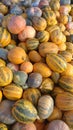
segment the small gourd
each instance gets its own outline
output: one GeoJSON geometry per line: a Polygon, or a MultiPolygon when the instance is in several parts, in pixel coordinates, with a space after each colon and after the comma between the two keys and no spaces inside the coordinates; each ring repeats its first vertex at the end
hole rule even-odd
{"type": "Polygon", "coordinates": [[[65,58],[66,62],[70,62],[72,59],[72,55],[69,51],[65,50],[67,51],[61,51],[59,54],[63,56],[65,58]]]}
{"type": "Polygon", "coordinates": [[[0,67],[2,67],[6,65],[6,62],[4,60],[0,59],[0,67]]]}
{"type": "Polygon", "coordinates": [[[8,130],[7,126],[5,124],[1,123],[0,124],[0,130],[8,130]]]}
{"type": "Polygon", "coordinates": [[[2,100],[2,96],[3,98],[2,92],[0,89],[0,103],[2,100]]]}
{"type": "Polygon", "coordinates": [[[0,13],[3,13],[4,15],[8,13],[8,7],[1,2],[0,3],[0,13]]]}

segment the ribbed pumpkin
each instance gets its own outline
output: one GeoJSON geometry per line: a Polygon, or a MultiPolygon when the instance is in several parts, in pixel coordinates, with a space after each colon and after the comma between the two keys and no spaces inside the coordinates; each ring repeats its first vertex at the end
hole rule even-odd
{"type": "Polygon", "coordinates": [[[60,30],[60,27],[57,25],[50,25],[52,26],[47,26],[46,30],[51,34],[52,32],[56,30],[60,30]]]}
{"type": "Polygon", "coordinates": [[[65,26],[67,24],[68,20],[68,16],[63,14],[62,13],[58,19],[59,22],[64,24],[65,26]]]}
{"type": "Polygon", "coordinates": [[[54,12],[52,10],[44,8],[43,11],[43,17],[46,19],[48,26],[57,24],[56,16],[54,12]]]}
{"type": "Polygon", "coordinates": [[[63,59],[61,55],[51,53],[47,55],[46,58],[46,62],[50,68],[52,70],[56,72],[61,73],[67,68],[67,64],[65,60],[63,59]]]}
{"type": "Polygon", "coordinates": [[[43,57],[44,57],[49,53],[56,53],[57,54],[59,50],[58,46],[54,43],[50,42],[43,42],[45,43],[41,43],[39,46],[39,54],[43,57]]]}
{"type": "Polygon", "coordinates": [[[11,110],[14,104],[14,102],[9,100],[3,100],[0,104],[0,122],[10,125],[16,122],[15,118],[12,116],[11,110]]]}
{"type": "Polygon", "coordinates": [[[0,67],[2,67],[6,65],[6,62],[4,60],[0,59],[0,67]]]}
{"type": "Polygon", "coordinates": [[[35,88],[30,88],[26,90],[25,90],[23,94],[23,99],[26,99],[33,103],[33,105],[37,105],[38,99],[40,98],[41,94],[39,90],[35,88]]]}
{"type": "Polygon", "coordinates": [[[5,66],[1,67],[0,68],[0,87],[3,87],[11,83],[13,78],[13,74],[11,70],[7,67],[3,67],[5,66]]]}
{"type": "Polygon", "coordinates": [[[55,11],[55,10],[59,10],[60,6],[60,2],[57,0],[51,0],[50,3],[50,5],[51,9],[55,11]]]}
{"type": "Polygon", "coordinates": [[[13,83],[12,83],[8,85],[3,89],[3,93],[6,98],[10,100],[17,100],[21,98],[22,97],[23,89],[19,86],[13,83]]]}
{"type": "Polygon", "coordinates": [[[59,85],[65,90],[69,92],[73,92],[73,74],[72,76],[70,75],[64,75],[66,76],[61,76],[61,78],[59,80],[59,85]]]}
{"type": "Polygon", "coordinates": [[[54,86],[54,82],[49,78],[45,78],[42,83],[40,87],[40,89],[42,93],[46,93],[46,94],[53,90],[54,86]]]}
{"type": "Polygon", "coordinates": [[[26,46],[28,50],[36,50],[37,49],[39,44],[39,40],[35,38],[30,38],[26,40],[26,46]]]}
{"type": "Polygon", "coordinates": [[[34,16],[32,20],[33,26],[37,31],[41,31],[45,30],[46,26],[47,26],[47,23],[46,21],[43,17],[39,17],[35,16],[37,17],[34,16]]]}
{"type": "Polygon", "coordinates": [[[70,128],[73,128],[73,110],[65,112],[64,111],[63,119],[68,125],[70,128]]]}
{"type": "Polygon", "coordinates": [[[40,62],[36,63],[33,65],[33,71],[36,72],[40,73],[43,77],[50,77],[52,72],[51,71],[48,66],[44,63],[40,62]]]}
{"type": "Polygon", "coordinates": [[[12,49],[8,52],[8,57],[9,61],[15,64],[19,64],[23,63],[26,59],[26,53],[23,48],[19,47],[16,47],[12,49]]]}
{"type": "Polygon", "coordinates": [[[49,32],[44,30],[45,31],[41,31],[37,32],[37,35],[36,36],[40,43],[41,42],[47,42],[48,41],[50,36],[49,37],[49,32]]]}
{"type": "Polygon", "coordinates": [[[23,124],[33,122],[36,120],[37,116],[37,112],[35,108],[30,101],[24,99],[20,99],[22,100],[19,100],[15,103],[13,108],[12,109],[12,113],[16,120],[21,123],[23,124]]]}
{"type": "Polygon", "coordinates": [[[57,72],[52,72],[52,73],[51,77],[54,83],[58,83],[59,77],[60,79],[60,74],[57,72]]]}
{"type": "Polygon", "coordinates": [[[29,76],[27,81],[27,85],[32,88],[37,88],[41,85],[42,81],[42,75],[40,73],[34,72],[33,74],[32,72],[29,76]]]}
{"type": "Polygon", "coordinates": [[[41,61],[41,59],[42,59],[40,55],[37,51],[33,50],[31,51],[30,51],[28,55],[30,60],[35,63],[41,61]]]}
{"type": "Polygon", "coordinates": [[[0,27],[0,47],[4,47],[8,45],[11,41],[11,36],[9,32],[7,31],[8,30],[2,27],[0,27]]]}
{"type": "Polygon", "coordinates": [[[28,77],[27,73],[23,71],[14,71],[13,76],[13,82],[18,85],[22,85],[21,86],[25,85],[26,81],[28,77]]]}
{"type": "Polygon", "coordinates": [[[68,76],[73,76],[73,65],[72,65],[69,63],[67,63],[67,67],[65,71],[61,73],[61,75],[68,76]]]}
{"type": "Polygon", "coordinates": [[[29,130],[36,130],[36,127],[34,123],[24,124],[17,122],[12,126],[12,129],[10,130],[26,130],[24,129],[29,130]]]}
{"type": "Polygon", "coordinates": [[[55,103],[58,108],[63,111],[66,111],[73,110],[73,94],[72,94],[68,92],[64,92],[62,93],[61,93],[56,96],[55,103]]]}
{"type": "Polygon", "coordinates": [[[69,42],[66,42],[67,51],[71,52],[73,55],[73,43],[69,42]]]}
{"type": "Polygon", "coordinates": [[[46,119],[52,114],[54,107],[54,102],[51,96],[49,95],[43,95],[45,96],[41,96],[38,101],[38,114],[41,119],[46,119]]]}
{"type": "Polygon", "coordinates": [[[63,56],[65,58],[66,62],[70,62],[72,59],[72,54],[68,51],[61,51],[59,54],[63,56]]]}
{"type": "Polygon", "coordinates": [[[66,49],[66,45],[67,44],[63,43],[58,45],[59,49],[59,51],[65,51],[66,49]]]}
{"type": "Polygon", "coordinates": [[[5,124],[1,123],[0,124],[0,130],[8,130],[7,126],[5,124]]]}
{"type": "Polygon", "coordinates": [[[55,105],[53,112],[49,118],[46,119],[49,121],[56,120],[57,119],[61,119],[62,118],[62,114],[61,110],[59,110],[55,105]]]}
{"type": "Polygon", "coordinates": [[[60,44],[65,43],[66,42],[66,38],[64,34],[59,30],[56,30],[51,33],[51,38],[52,42],[53,42],[59,45],[60,44]]]}
{"type": "Polygon", "coordinates": [[[66,28],[64,24],[60,23],[58,25],[61,31],[64,32],[66,28]]]}
{"type": "Polygon", "coordinates": [[[9,13],[8,12],[8,7],[1,2],[0,3],[0,13],[5,14],[9,13]]]}

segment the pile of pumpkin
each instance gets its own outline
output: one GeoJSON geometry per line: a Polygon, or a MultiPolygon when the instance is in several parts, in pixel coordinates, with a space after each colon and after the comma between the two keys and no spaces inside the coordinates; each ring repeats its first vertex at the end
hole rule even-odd
{"type": "Polygon", "coordinates": [[[59,0],[33,0],[35,1],[27,0],[22,1],[18,0],[2,0],[0,3],[0,130],[58,130],[73,130],[73,5],[70,5],[70,0],[61,0],[61,6],[59,0]]]}

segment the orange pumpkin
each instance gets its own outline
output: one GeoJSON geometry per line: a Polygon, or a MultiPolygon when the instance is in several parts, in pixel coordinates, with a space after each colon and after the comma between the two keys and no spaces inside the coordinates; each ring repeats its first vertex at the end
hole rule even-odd
{"type": "Polygon", "coordinates": [[[31,62],[27,61],[23,62],[20,66],[20,70],[25,72],[28,73],[32,72],[33,70],[33,66],[31,62]]]}
{"type": "Polygon", "coordinates": [[[24,30],[26,23],[25,19],[21,16],[12,16],[9,21],[7,25],[9,31],[14,34],[17,34],[24,30]]]}
{"type": "Polygon", "coordinates": [[[15,64],[19,64],[23,63],[26,59],[26,54],[24,50],[25,49],[23,49],[20,47],[16,47],[12,49],[8,52],[8,57],[9,61],[15,64]]]}

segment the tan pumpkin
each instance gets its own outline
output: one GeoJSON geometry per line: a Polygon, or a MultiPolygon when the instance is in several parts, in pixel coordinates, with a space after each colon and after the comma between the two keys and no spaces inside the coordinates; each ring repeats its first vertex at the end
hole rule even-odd
{"type": "Polygon", "coordinates": [[[52,121],[55,120],[63,118],[62,117],[62,111],[55,106],[53,112],[49,118],[47,118],[48,121],[52,121]]]}
{"type": "Polygon", "coordinates": [[[56,53],[57,54],[59,50],[58,46],[54,43],[50,42],[43,42],[45,43],[41,43],[39,46],[39,54],[43,57],[44,57],[49,53],[56,53]]]}
{"type": "Polygon", "coordinates": [[[40,62],[36,63],[33,65],[33,71],[36,72],[40,73],[43,77],[50,77],[52,72],[51,71],[48,66],[44,63],[40,62]]]}
{"type": "Polygon", "coordinates": [[[3,87],[11,83],[13,79],[13,73],[12,72],[8,67],[4,66],[2,67],[0,67],[0,87],[3,87]]]}
{"type": "Polygon", "coordinates": [[[19,64],[23,63],[26,59],[26,52],[24,51],[25,50],[20,47],[16,47],[12,49],[8,52],[8,57],[9,61],[15,64],[19,64]]]}
{"type": "Polygon", "coordinates": [[[11,17],[7,25],[9,31],[14,34],[17,34],[24,30],[25,26],[26,26],[26,22],[24,18],[21,16],[15,16],[15,15],[11,17]]]}
{"type": "Polygon", "coordinates": [[[37,51],[33,50],[31,51],[30,51],[28,55],[30,60],[35,63],[41,61],[41,59],[42,59],[40,55],[37,51]]]}
{"type": "Polygon", "coordinates": [[[68,51],[64,50],[66,51],[61,51],[59,54],[61,55],[65,58],[66,62],[70,62],[72,59],[72,54],[67,50],[68,51]]]}
{"type": "Polygon", "coordinates": [[[33,70],[33,64],[31,63],[32,62],[27,61],[23,62],[20,66],[20,70],[23,71],[27,73],[31,73],[33,70]]]}
{"type": "Polygon", "coordinates": [[[66,38],[64,34],[59,30],[56,30],[51,33],[51,38],[52,42],[53,42],[59,45],[60,44],[65,43],[66,42],[66,38]]]}
{"type": "Polygon", "coordinates": [[[39,17],[35,16],[37,17],[34,16],[32,20],[33,26],[37,31],[41,31],[45,30],[46,26],[47,26],[47,23],[46,21],[43,17],[39,17]]]}
{"type": "Polygon", "coordinates": [[[8,99],[11,100],[15,101],[13,100],[17,100],[21,98],[22,96],[23,91],[21,87],[13,83],[10,84],[5,87],[4,87],[3,92],[4,96],[8,99]]]}
{"type": "Polygon", "coordinates": [[[63,111],[66,111],[73,110],[73,94],[72,94],[68,92],[64,92],[62,93],[61,93],[56,96],[55,103],[58,108],[63,111]]]}

